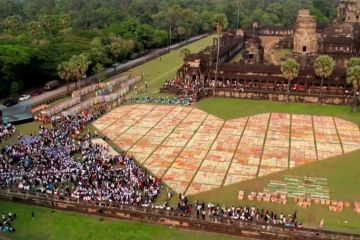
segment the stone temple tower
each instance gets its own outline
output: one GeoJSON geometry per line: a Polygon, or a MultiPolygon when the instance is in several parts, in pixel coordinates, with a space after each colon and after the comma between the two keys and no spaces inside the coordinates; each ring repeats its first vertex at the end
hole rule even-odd
{"type": "Polygon", "coordinates": [[[293,39],[294,47],[293,52],[299,54],[312,54],[317,52],[318,48],[317,38],[316,31],[316,22],[314,17],[310,15],[310,11],[306,9],[303,9],[299,11],[296,23],[296,30],[294,36],[294,41],[293,39]]]}
{"type": "Polygon", "coordinates": [[[349,23],[360,23],[360,0],[340,0],[339,3],[337,16],[337,20],[338,22],[349,23]]]}

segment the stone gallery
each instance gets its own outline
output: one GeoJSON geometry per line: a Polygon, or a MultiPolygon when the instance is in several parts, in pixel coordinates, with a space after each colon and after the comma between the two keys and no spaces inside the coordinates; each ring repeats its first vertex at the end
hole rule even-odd
{"type": "Polygon", "coordinates": [[[184,57],[184,65],[178,70],[177,77],[173,80],[169,81],[163,86],[162,91],[178,94],[180,96],[190,96],[195,100],[208,96],[219,96],[282,101],[339,104],[350,104],[354,102],[354,95],[359,96],[358,92],[347,81],[346,67],[349,59],[360,55],[360,0],[347,1],[343,0],[339,4],[337,18],[330,24],[325,25],[316,23],[315,19],[307,9],[300,10],[297,18],[296,25],[292,27],[263,27],[256,23],[250,28],[231,30],[222,34],[220,40],[215,39],[212,47],[206,48],[198,53],[190,54],[184,57]],[[299,74],[289,82],[281,71],[281,64],[273,57],[273,52],[279,49],[289,49],[290,54],[287,58],[295,58],[300,65],[299,74]],[[316,58],[321,55],[327,55],[334,59],[335,65],[331,74],[323,79],[317,73],[313,66],[316,58]],[[241,61],[231,61],[238,54],[242,54],[241,61]],[[270,61],[264,58],[265,53],[270,56],[270,61]]]}

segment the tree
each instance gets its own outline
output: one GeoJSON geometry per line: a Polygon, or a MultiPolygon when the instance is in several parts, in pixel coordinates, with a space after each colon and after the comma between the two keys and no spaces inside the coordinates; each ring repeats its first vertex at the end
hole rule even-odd
{"type": "Polygon", "coordinates": [[[358,65],[354,66],[353,66],[347,69],[347,82],[353,86],[353,112],[356,112],[357,104],[357,93],[359,89],[360,83],[360,66],[358,65]]]}
{"type": "Polygon", "coordinates": [[[11,45],[2,44],[0,47],[0,86],[1,84],[0,94],[8,94],[10,91],[10,87],[12,82],[16,82],[20,85],[23,80],[30,78],[29,73],[33,74],[29,70],[31,63],[32,57],[35,50],[34,48],[27,47],[15,44],[11,45]]]}
{"type": "Polygon", "coordinates": [[[78,83],[78,87],[80,90],[81,86],[81,80],[82,78],[86,72],[91,62],[90,62],[84,54],[80,54],[80,55],[73,55],[69,62],[72,74],[75,76],[76,76],[78,83]]]}
{"type": "Polygon", "coordinates": [[[41,24],[43,28],[44,33],[44,37],[45,37],[45,33],[47,30],[50,36],[51,38],[52,36],[52,29],[54,26],[55,21],[54,16],[50,15],[43,15],[39,17],[39,21],[41,24]]]}
{"type": "Polygon", "coordinates": [[[284,78],[288,80],[287,93],[287,101],[289,101],[289,99],[291,80],[292,80],[298,76],[300,67],[299,63],[294,59],[288,59],[288,60],[281,64],[281,71],[284,78]]]}
{"type": "Polygon", "coordinates": [[[72,69],[70,63],[67,61],[63,61],[65,62],[60,63],[57,68],[58,76],[61,78],[59,79],[65,80],[65,81],[67,85],[67,94],[70,95],[69,82],[73,75],[72,69]]]}
{"type": "Polygon", "coordinates": [[[16,81],[15,81],[11,83],[10,90],[11,98],[12,98],[19,93],[20,88],[20,84],[16,81]]]}
{"type": "Polygon", "coordinates": [[[236,24],[236,28],[239,28],[240,18],[240,10],[243,6],[244,8],[244,2],[246,1],[242,0],[238,0],[236,1],[237,9],[237,17],[236,24]]]}
{"type": "Polygon", "coordinates": [[[18,36],[19,33],[19,29],[21,28],[22,24],[22,20],[20,16],[16,15],[12,16],[10,16],[4,19],[3,22],[3,26],[11,32],[18,36]]]}
{"type": "Polygon", "coordinates": [[[190,53],[191,55],[191,51],[187,48],[182,48],[180,51],[180,56],[185,57],[189,55],[190,53]]]}
{"type": "Polygon", "coordinates": [[[61,25],[62,29],[66,29],[70,27],[71,22],[71,18],[69,14],[63,14],[59,16],[59,21],[61,25]]]}
{"type": "Polygon", "coordinates": [[[40,22],[36,21],[31,21],[33,22],[30,22],[28,26],[30,33],[33,38],[37,38],[42,30],[42,26],[40,22]]]}
{"type": "Polygon", "coordinates": [[[350,59],[347,65],[347,68],[350,68],[356,66],[360,66],[360,58],[358,57],[354,57],[350,59]]]}
{"type": "Polygon", "coordinates": [[[104,47],[94,47],[96,48],[91,48],[89,52],[88,50],[85,54],[88,60],[90,60],[93,66],[94,66],[98,63],[105,65],[107,65],[111,64],[111,60],[108,57],[104,47]]]}
{"type": "Polygon", "coordinates": [[[98,63],[94,66],[93,71],[96,75],[97,73],[97,76],[99,83],[105,81],[106,77],[106,75],[104,71],[105,71],[105,67],[102,64],[98,63]]]}
{"type": "Polygon", "coordinates": [[[332,57],[331,57],[327,55],[322,55],[317,57],[314,63],[314,68],[315,72],[318,77],[321,77],[320,94],[320,104],[322,101],[323,87],[324,79],[332,75],[335,66],[335,62],[332,57]]]}
{"type": "Polygon", "coordinates": [[[215,28],[218,34],[219,34],[224,30],[226,29],[228,25],[228,21],[226,15],[224,14],[216,14],[215,16],[214,14],[213,21],[213,25],[215,28]]]}
{"type": "Polygon", "coordinates": [[[186,30],[183,26],[179,26],[177,29],[177,33],[181,42],[182,38],[183,40],[183,37],[186,32],[186,30]]]}
{"type": "Polygon", "coordinates": [[[69,14],[62,14],[58,16],[57,17],[57,21],[60,26],[61,30],[59,32],[63,34],[64,34],[66,39],[68,38],[69,32],[70,34],[73,30],[70,26],[71,22],[71,18],[69,14]]]}
{"type": "Polygon", "coordinates": [[[203,22],[202,28],[203,32],[207,33],[208,32],[210,28],[209,24],[205,22],[204,24],[203,22]]]}
{"type": "Polygon", "coordinates": [[[218,73],[219,58],[221,37],[221,32],[226,28],[228,23],[225,15],[223,14],[218,14],[214,16],[215,22],[215,24],[216,30],[218,34],[217,49],[216,67],[215,72],[215,82],[213,86],[213,97],[215,97],[216,86],[218,73]]]}
{"type": "Polygon", "coordinates": [[[127,56],[128,52],[127,50],[121,43],[115,42],[116,43],[111,43],[109,46],[111,55],[113,56],[114,61],[118,61],[121,60],[127,56]]]}

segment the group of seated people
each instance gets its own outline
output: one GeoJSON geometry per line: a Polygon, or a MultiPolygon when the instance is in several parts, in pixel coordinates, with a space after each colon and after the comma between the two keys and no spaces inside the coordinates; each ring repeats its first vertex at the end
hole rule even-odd
{"type": "Polygon", "coordinates": [[[4,126],[0,126],[0,142],[1,144],[2,140],[6,140],[7,138],[12,136],[12,135],[16,130],[15,126],[9,123],[7,124],[2,125],[4,126]]]}
{"type": "Polygon", "coordinates": [[[98,202],[102,201],[141,205],[151,203],[160,192],[160,181],[151,176],[137,165],[131,156],[121,155],[111,158],[108,149],[92,142],[92,134],[84,131],[88,123],[100,116],[103,111],[101,108],[93,111],[79,114],[73,117],[60,117],[52,119],[52,128],[50,129],[40,126],[37,134],[21,137],[16,144],[4,146],[1,150],[0,157],[0,187],[17,189],[23,191],[32,191],[55,195],[56,197],[71,198],[77,200],[98,202]],[[80,156],[80,162],[74,156],[80,156]]]}
{"type": "Polygon", "coordinates": [[[186,97],[190,99],[192,100],[190,101],[197,101],[203,92],[205,86],[199,83],[201,82],[196,81],[192,83],[186,83],[177,79],[172,79],[174,80],[170,80],[166,81],[162,88],[162,89],[174,94],[177,94],[182,97],[186,97]]]}
{"type": "Polygon", "coordinates": [[[191,101],[192,100],[188,97],[178,97],[180,98],[174,97],[158,97],[140,96],[136,96],[128,99],[126,101],[130,103],[147,103],[164,104],[183,105],[187,106],[190,105],[191,101]]]}
{"type": "Polygon", "coordinates": [[[9,233],[17,231],[13,225],[13,221],[14,222],[16,218],[16,214],[14,213],[9,212],[7,215],[3,212],[2,214],[2,218],[0,222],[0,232],[5,232],[9,233]]]}

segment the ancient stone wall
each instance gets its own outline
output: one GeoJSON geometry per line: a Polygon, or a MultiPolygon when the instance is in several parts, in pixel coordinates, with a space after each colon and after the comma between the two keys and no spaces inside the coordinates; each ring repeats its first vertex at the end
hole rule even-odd
{"type": "Polygon", "coordinates": [[[349,23],[360,23],[360,0],[340,0],[338,8],[338,12],[337,19],[338,22],[349,23]]]}
{"type": "Polygon", "coordinates": [[[349,240],[360,240],[360,235],[334,232],[312,229],[297,229],[297,231],[290,231],[290,229],[272,225],[260,224],[249,222],[242,222],[238,220],[227,218],[212,218],[207,216],[205,220],[197,219],[194,215],[190,215],[176,211],[169,211],[158,209],[144,208],[126,205],[117,205],[113,203],[98,203],[94,204],[83,202],[77,202],[66,200],[55,199],[50,196],[44,197],[37,194],[4,192],[0,190],[0,199],[8,201],[32,205],[65,211],[76,212],[91,215],[96,215],[102,218],[107,217],[120,219],[174,227],[183,229],[210,232],[238,236],[246,238],[257,239],[300,240],[334,239],[349,240]]]}
{"type": "Polygon", "coordinates": [[[304,10],[300,10],[297,19],[296,26],[296,30],[294,36],[294,50],[293,48],[294,53],[304,53],[309,54],[316,53],[318,48],[316,30],[316,22],[314,17],[310,15],[310,11],[306,9],[302,9],[304,10]]]}

